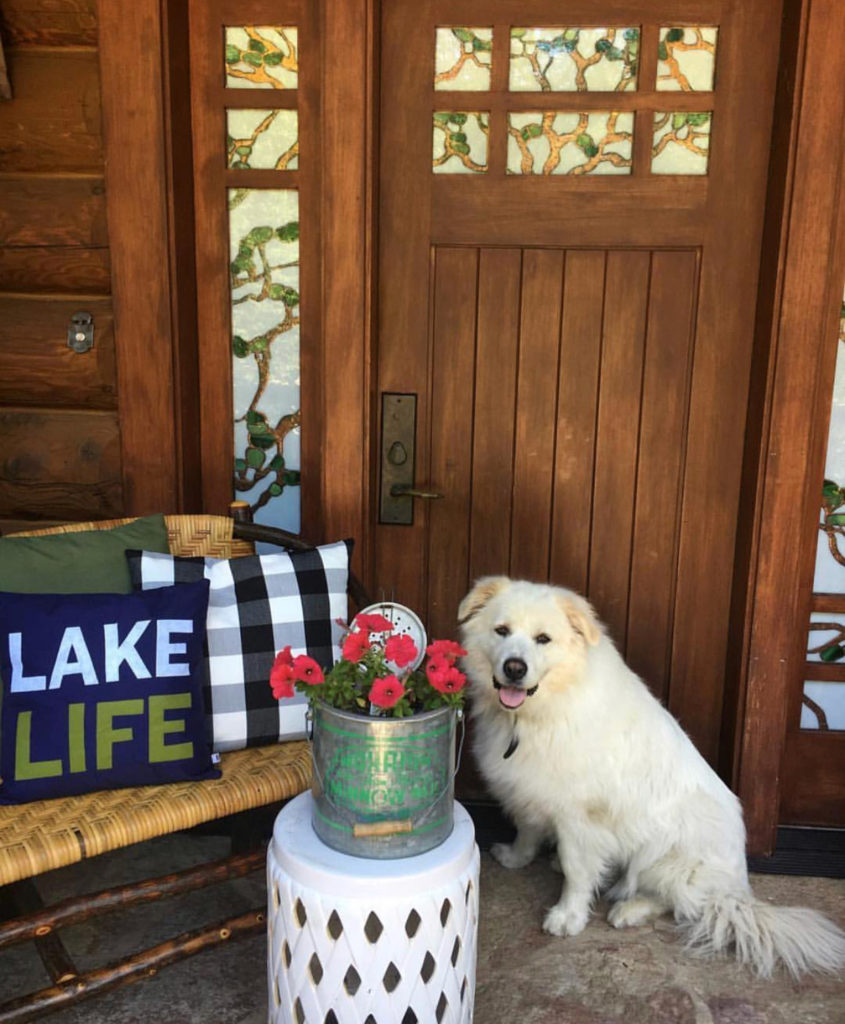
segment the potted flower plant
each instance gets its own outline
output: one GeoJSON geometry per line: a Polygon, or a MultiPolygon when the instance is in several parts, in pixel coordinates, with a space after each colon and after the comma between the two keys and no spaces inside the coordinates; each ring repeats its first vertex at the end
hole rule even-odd
{"type": "Polygon", "coordinates": [[[392,857],[418,854],[444,841],[451,832],[456,721],[462,714],[466,678],[456,662],[466,652],[452,640],[433,641],[422,652],[412,638],[398,630],[386,615],[364,611],[345,629],[340,660],[326,672],[308,655],[293,656],[289,646],[277,654],[269,682],[277,699],[292,698],[297,692],[309,697],[309,720],[313,727],[313,825],[319,836],[333,848],[359,856],[392,857]]]}

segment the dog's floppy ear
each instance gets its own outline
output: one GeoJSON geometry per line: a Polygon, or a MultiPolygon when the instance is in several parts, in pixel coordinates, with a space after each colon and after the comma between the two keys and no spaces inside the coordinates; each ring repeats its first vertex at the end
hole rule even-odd
{"type": "Polygon", "coordinates": [[[497,577],[484,577],[476,581],[475,585],[462,601],[458,610],[458,622],[461,626],[480,611],[489,601],[494,596],[510,584],[509,577],[499,576],[497,577]]]}
{"type": "Polygon", "coordinates": [[[582,636],[587,645],[594,646],[598,644],[601,636],[596,617],[591,605],[586,600],[575,594],[566,594],[559,597],[558,602],[574,631],[582,636]]]}

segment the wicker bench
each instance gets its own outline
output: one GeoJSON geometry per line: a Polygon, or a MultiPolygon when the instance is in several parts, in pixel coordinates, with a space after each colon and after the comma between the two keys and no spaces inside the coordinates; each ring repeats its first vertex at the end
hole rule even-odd
{"type": "MultiPolygon", "coordinates": [[[[52,983],[49,987],[0,1005],[0,1024],[26,1021],[89,997],[151,975],[167,965],[226,941],[265,929],[265,907],[257,907],[230,919],[216,922],[93,971],[79,974],[62,944],[56,929],[118,909],[155,901],[264,868],[264,848],[243,849],[243,835],[233,834],[233,856],[176,874],[142,881],[128,887],[81,896],[44,908],[33,882],[41,874],[116,849],[284,801],[310,787],[311,755],[305,741],[235,751],[222,755],[222,777],[216,780],[103,791],[0,809],[0,887],[0,891],[14,916],[0,924],[0,951],[15,943],[33,939],[52,983]]],[[[171,554],[233,558],[254,553],[254,541],[263,541],[291,549],[308,547],[300,539],[277,529],[234,520],[227,516],[179,515],[166,517],[171,554]]],[[[28,535],[108,528],[132,521],[125,519],[70,525],[32,532],[28,535]]],[[[350,595],[357,608],[369,602],[360,584],[351,576],[350,595]]]]}

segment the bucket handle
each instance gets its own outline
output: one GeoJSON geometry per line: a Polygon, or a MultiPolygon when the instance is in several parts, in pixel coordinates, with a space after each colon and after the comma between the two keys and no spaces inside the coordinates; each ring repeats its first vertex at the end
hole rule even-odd
{"type": "MultiPolygon", "coordinates": [[[[368,823],[352,823],[353,835],[357,838],[411,833],[424,822],[454,782],[461,765],[466,730],[463,709],[459,708],[455,711],[461,732],[454,770],[444,786],[436,796],[415,819],[405,819],[385,820],[368,823]]],[[[342,815],[347,813],[345,809],[337,805],[329,796],[312,753],[312,765],[323,796],[336,812],[342,815]]],[[[306,710],[307,740],[312,745],[314,719],[311,707],[306,710]]]]}

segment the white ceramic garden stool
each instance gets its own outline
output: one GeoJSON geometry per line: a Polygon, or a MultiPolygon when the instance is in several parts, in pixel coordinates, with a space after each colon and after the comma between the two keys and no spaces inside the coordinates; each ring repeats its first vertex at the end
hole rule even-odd
{"type": "Polygon", "coordinates": [[[277,817],[267,859],[268,899],[268,976],[269,1020],[274,1024],[469,1024],[473,1016],[478,909],[479,855],[471,819],[462,805],[454,803],[454,831],[441,845],[420,855],[399,859],[363,859],[332,850],[318,838],[311,825],[312,794],[304,793],[287,804],[277,817]]]}

